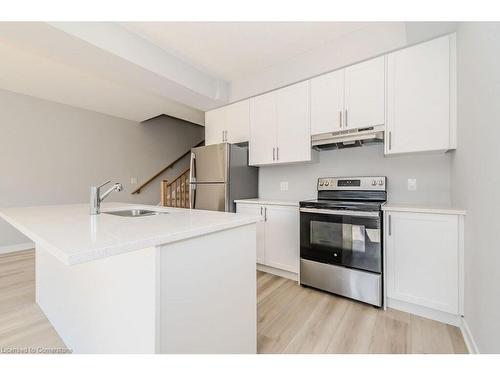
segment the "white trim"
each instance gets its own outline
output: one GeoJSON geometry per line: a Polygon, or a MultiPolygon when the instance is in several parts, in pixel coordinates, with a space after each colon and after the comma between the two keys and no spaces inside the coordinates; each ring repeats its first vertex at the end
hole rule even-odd
{"type": "Polygon", "coordinates": [[[398,300],[390,298],[387,298],[387,307],[413,314],[419,316],[437,321],[459,327],[461,326],[461,316],[445,312],[422,306],[411,303],[398,300]]]}
{"type": "Polygon", "coordinates": [[[468,350],[470,354],[480,354],[479,350],[473,337],[470,329],[465,319],[465,317],[462,317],[461,320],[460,329],[465,343],[468,350]]]}
{"type": "Polygon", "coordinates": [[[456,33],[454,33],[449,35],[449,44],[450,48],[449,59],[450,74],[449,89],[449,124],[450,128],[449,149],[457,149],[457,58],[456,37],[456,33]]]}
{"type": "Polygon", "coordinates": [[[257,270],[268,273],[278,276],[286,278],[294,281],[298,281],[298,274],[289,271],[283,270],[268,266],[260,264],[257,263],[257,270]]]}
{"type": "Polygon", "coordinates": [[[4,254],[33,249],[35,248],[35,244],[32,242],[26,242],[28,243],[24,243],[13,245],[4,246],[0,247],[0,254],[4,254]]]}
{"type": "Polygon", "coordinates": [[[458,233],[459,237],[458,244],[458,257],[459,265],[458,263],[459,270],[458,274],[459,278],[458,282],[459,294],[458,292],[459,304],[458,303],[459,310],[459,314],[463,317],[465,314],[465,301],[465,239],[465,216],[458,216],[458,233]]]}

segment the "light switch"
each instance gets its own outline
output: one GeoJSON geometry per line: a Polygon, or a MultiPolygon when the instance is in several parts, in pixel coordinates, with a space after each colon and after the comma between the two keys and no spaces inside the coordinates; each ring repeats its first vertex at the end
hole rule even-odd
{"type": "Polygon", "coordinates": [[[417,180],[415,179],[408,179],[407,182],[407,187],[408,191],[416,191],[417,189],[417,180]]]}
{"type": "Polygon", "coordinates": [[[288,183],[287,181],[284,181],[280,182],[280,190],[283,191],[287,191],[288,189],[288,183]]]}

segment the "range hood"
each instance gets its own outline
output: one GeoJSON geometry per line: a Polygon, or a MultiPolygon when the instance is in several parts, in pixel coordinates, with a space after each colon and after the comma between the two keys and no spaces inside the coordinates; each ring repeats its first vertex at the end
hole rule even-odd
{"type": "Polygon", "coordinates": [[[317,150],[325,150],[338,149],[362,146],[368,144],[383,143],[384,139],[384,125],[379,125],[377,126],[369,127],[357,129],[343,130],[335,132],[324,133],[315,135],[312,136],[312,147],[317,150]]]}

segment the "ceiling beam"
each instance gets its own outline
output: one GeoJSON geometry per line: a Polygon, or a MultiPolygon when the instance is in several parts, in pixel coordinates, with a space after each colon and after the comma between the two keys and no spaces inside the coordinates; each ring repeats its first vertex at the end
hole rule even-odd
{"type": "MultiPolygon", "coordinates": [[[[132,73],[125,78],[135,84],[145,84],[149,90],[160,96],[166,96],[190,106],[203,110],[216,104],[224,104],[228,98],[229,86],[227,82],[203,72],[160,48],[117,23],[107,22],[50,22],[49,25],[63,32],[81,40],[105,52],[121,59],[121,68],[126,71],[132,73]]],[[[115,61],[115,65],[111,71],[103,68],[104,72],[109,76],[116,69],[117,61],[115,61]]],[[[118,77],[122,80],[126,77],[118,77]]]]}

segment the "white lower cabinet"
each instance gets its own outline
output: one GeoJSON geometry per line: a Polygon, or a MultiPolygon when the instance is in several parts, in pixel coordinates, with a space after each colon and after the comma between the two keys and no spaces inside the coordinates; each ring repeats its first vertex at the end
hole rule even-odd
{"type": "MultiPolygon", "coordinates": [[[[263,264],[265,259],[265,245],[264,232],[265,230],[263,221],[257,223],[257,250],[256,255],[257,263],[263,264]]],[[[237,203],[237,213],[247,214],[252,215],[259,216],[259,215],[263,216],[264,212],[264,207],[260,205],[252,204],[245,204],[237,203]]]]}
{"type": "Polygon", "coordinates": [[[291,273],[298,274],[299,264],[299,210],[297,206],[268,204],[248,203],[237,203],[237,213],[242,213],[256,215],[262,215],[264,220],[257,225],[257,263],[278,270],[286,271],[291,273]]]}
{"type": "Polygon", "coordinates": [[[401,212],[385,211],[385,217],[386,287],[388,306],[405,310],[439,320],[443,320],[449,323],[456,323],[454,318],[461,314],[463,262],[461,239],[462,216],[458,215],[411,212],[401,212]]]}

